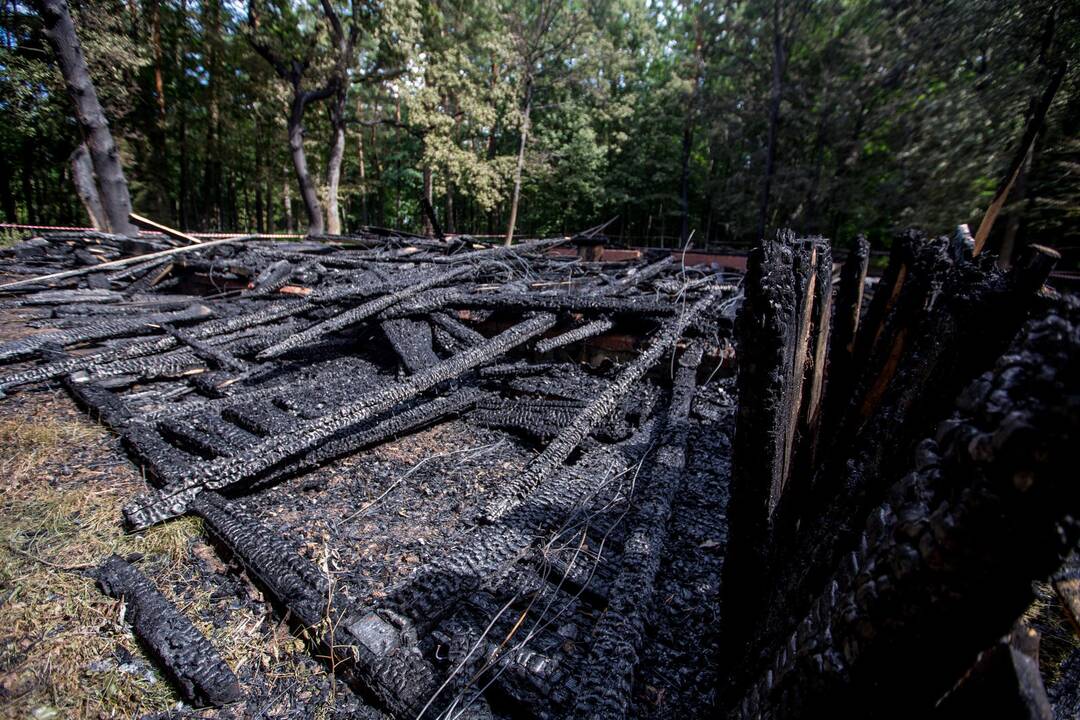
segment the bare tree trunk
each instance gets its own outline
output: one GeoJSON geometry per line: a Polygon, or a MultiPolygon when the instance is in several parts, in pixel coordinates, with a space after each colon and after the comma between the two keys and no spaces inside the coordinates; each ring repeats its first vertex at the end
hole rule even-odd
{"type": "Polygon", "coordinates": [[[522,119],[521,137],[517,161],[515,169],[514,180],[510,209],[510,213],[505,240],[505,246],[512,243],[516,225],[524,161],[530,121],[532,93],[532,77],[526,80],[525,98],[522,119]]]}
{"type": "Polygon", "coordinates": [[[283,184],[283,200],[286,223],[285,228],[287,232],[293,232],[295,226],[294,223],[290,183],[286,174],[283,184]]]}
{"type": "Polygon", "coordinates": [[[117,149],[91,79],[87,65],[69,13],[67,3],[62,0],[34,0],[35,7],[44,20],[47,37],[57,55],[62,73],[75,107],[77,119],[86,141],[99,187],[101,200],[111,231],[118,234],[132,235],[138,232],[130,222],[131,200],[117,149]]]}
{"type": "Polygon", "coordinates": [[[333,97],[330,106],[331,138],[326,175],[327,193],[326,197],[327,207],[327,232],[332,235],[341,235],[342,227],[340,217],[338,192],[345,145],[345,114],[346,92],[342,86],[333,97]]]}
{"type": "MultiPolygon", "coordinates": [[[[425,164],[423,168],[423,197],[428,204],[428,207],[432,207],[433,191],[433,174],[430,164],[425,164]]],[[[422,234],[428,237],[434,236],[434,228],[430,216],[427,212],[421,212],[422,224],[422,234]]]]}
{"type": "Polygon", "coordinates": [[[207,60],[206,64],[208,96],[206,138],[206,162],[203,185],[201,194],[204,200],[201,210],[200,225],[209,219],[212,227],[219,230],[223,221],[222,204],[222,165],[218,148],[220,120],[220,110],[218,94],[220,79],[219,47],[221,43],[220,32],[221,0],[209,0],[202,5],[208,17],[204,18],[207,50],[207,60]]]}
{"type": "Polygon", "coordinates": [[[102,230],[107,227],[106,218],[93,174],[93,167],[89,152],[85,143],[79,145],[71,155],[70,160],[73,181],[77,194],[83,205],[90,219],[92,225],[95,229],[102,230]]]}
{"type": "MultiPolygon", "coordinates": [[[[360,186],[361,218],[361,224],[367,227],[370,223],[368,204],[367,190],[366,165],[364,151],[364,138],[362,129],[358,138],[358,155],[360,186]]],[[[361,107],[358,102],[357,111],[357,117],[361,116],[361,107]]]]}
{"type": "Polygon", "coordinates": [[[685,244],[689,238],[689,170],[693,133],[693,102],[690,103],[684,123],[682,142],[680,193],[681,226],[680,233],[681,242],[685,244]]]}
{"type": "Polygon", "coordinates": [[[2,198],[2,205],[7,222],[14,223],[18,222],[15,197],[11,187],[11,183],[13,179],[12,169],[10,163],[0,163],[0,198],[2,198]]]}
{"type": "Polygon", "coordinates": [[[303,143],[304,139],[304,130],[302,124],[305,102],[304,92],[297,90],[292,103],[292,107],[288,120],[288,131],[290,151],[302,199],[308,218],[308,234],[324,234],[324,226],[322,210],[317,191],[309,171],[303,143]]]}

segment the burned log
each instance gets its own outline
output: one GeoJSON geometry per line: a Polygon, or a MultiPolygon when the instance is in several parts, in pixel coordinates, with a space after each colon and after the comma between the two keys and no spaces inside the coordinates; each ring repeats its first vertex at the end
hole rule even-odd
{"type": "Polygon", "coordinates": [[[126,606],[125,616],[130,622],[136,635],[162,665],[176,684],[184,700],[197,706],[210,705],[219,707],[239,700],[241,692],[237,678],[212,645],[154,586],[141,572],[119,557],[113,555],[95,573],[102,592],[124,601],[126,606]]]}

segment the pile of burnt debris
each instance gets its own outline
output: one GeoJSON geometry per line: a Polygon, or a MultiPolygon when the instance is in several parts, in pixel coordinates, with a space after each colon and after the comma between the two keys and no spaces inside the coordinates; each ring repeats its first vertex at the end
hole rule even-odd
{"type": "MultiPolygon", "coordinates": [[[[355,691],[350,712],[373,717],[788,717],[959,714],[988,708],[1022,717],[1073,717],[1080,708],[1080,653],[1051,669],[1040,668],[1037,632],[1017,622],[1033,600],[1033,580],[1054,582],[1066,608],[1080,612],[1075,554],[1080,491],[1069,464],[1080,419],[1080,306],[1043,286],[1055,257],[1038,247],[1007,273],[972,251],[970,238],[897,237],[884,273],[867,296],[868,246],[860,240],[836,275],[829,241],[780,235],[751,252],[746,274],[688,265],[669,252],[603,263],[598,231],[500,247],[382,232],[288,244],[237,237],[196,246],[95,236],[44,236],[9,250],[5,271],[29,276],[0,286],[0,305],[41,310],[33,324],[48,328],[0,345],[4,394],[58,382],[118,435],[149,483],[116,520],[135,532],[190,512],[202,518],[219,551],[247,571],[322,660],[355,691]],[[438,444],[404,472],[388,473],[383,451],[437,430],[438,444]],[[335,548],[332,568],[297,551],[312,531],[335,548]],[[343,460],[360,465],[367,501],[356,472],[345,482],[343,460]]],[[[245,689],[215,649],[133,564],[104,557],[97,577],[104,592],[126,598],[135,631],[193,705],[243,702],[245,689]]]]}

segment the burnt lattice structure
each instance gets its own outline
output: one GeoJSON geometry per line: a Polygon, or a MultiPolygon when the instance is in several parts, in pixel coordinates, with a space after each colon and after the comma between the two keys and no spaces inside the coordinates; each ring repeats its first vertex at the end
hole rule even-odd
{"type": "MultiPolygon", "coordinates": [[[[881,278],[868,279],[869,245],[860,239],[841,262],[828,240],[782,234],[751,252],[745,275],[709,266],[687,267],[671,252],[603,263],[598,233],[500,246],[376,231],[283,244],[241,237],[175,253],[156,235],[133,240],[98,234],[46,236],[8,250],[7,272],[26,277],[0,290],[0,304],[42,330],[0,345],[0,388],[7,396],[59,384],[117,434],[148,482],[116,521],[135,533],[188,513],[200,517],[217,551],[256,583],[315,655],[354,690],[349,707],[373,717],[764,717],[956,714],[994,706],[1024,717],[1076,711],[1077,656],[1065,660],[1044,689],[1034,630],[1018,621],[1038,579],[1075,596],[1074,527],[1078,497],[1065,469],[1077,429],[1077,305],[1042,288],[1054,255],[1036,247],[1008,273],[972,253],[968,238],[897,237],[881,278]],[[166,254],[98,268],[96,262],[151,252],[166,254]],[[324,546],[320,563],[304,549],[324,546]]],[[[244,702],[244,690],[205,639],[133,567],[113,558],[99,572],[102,587],[137,607],[136,626],[193,702],[244,702]]]]}

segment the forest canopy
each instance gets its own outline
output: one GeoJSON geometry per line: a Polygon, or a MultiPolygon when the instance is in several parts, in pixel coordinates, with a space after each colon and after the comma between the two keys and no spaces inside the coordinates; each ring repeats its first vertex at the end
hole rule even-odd
{"type": "MultiPolygon", "coordinates": [[[[998,234],[1057,246],[1080,239],[1080,74],[1065,62],[1080,56],[1080,11],[1076,4],[1046,0],[738,0],[694,3],[653,0],[350,0],[70,0],[69,8],[121,156],[136,211],[187,230],[272,232],[316,227],[337,233],[368,224],[424,231],[423,197],[429,198],[446,232],[534,235],[569,232],[618,216],[612,234],[633,244],[680,243],[693,233],[696,246],[749,242],[769,228],[788,226],[845,242],[861,232],[876,241],[907,225],[944,233],[960,222],[977,223],[1020,150],[1019,173],[996,228],[998,234]],[[1020,146],[1033,106],[1055,78],[1060,84],[1030,151],[1020,146]],[[298,144],[312,180],[308,199],[294,169],[298,144]]],[[[0,208],[7,223],[87,224],[72,183],[69,158],[81,141],[69,98],[37,13],[25,0],[4,0],[0,49],[0,208]]]]}

